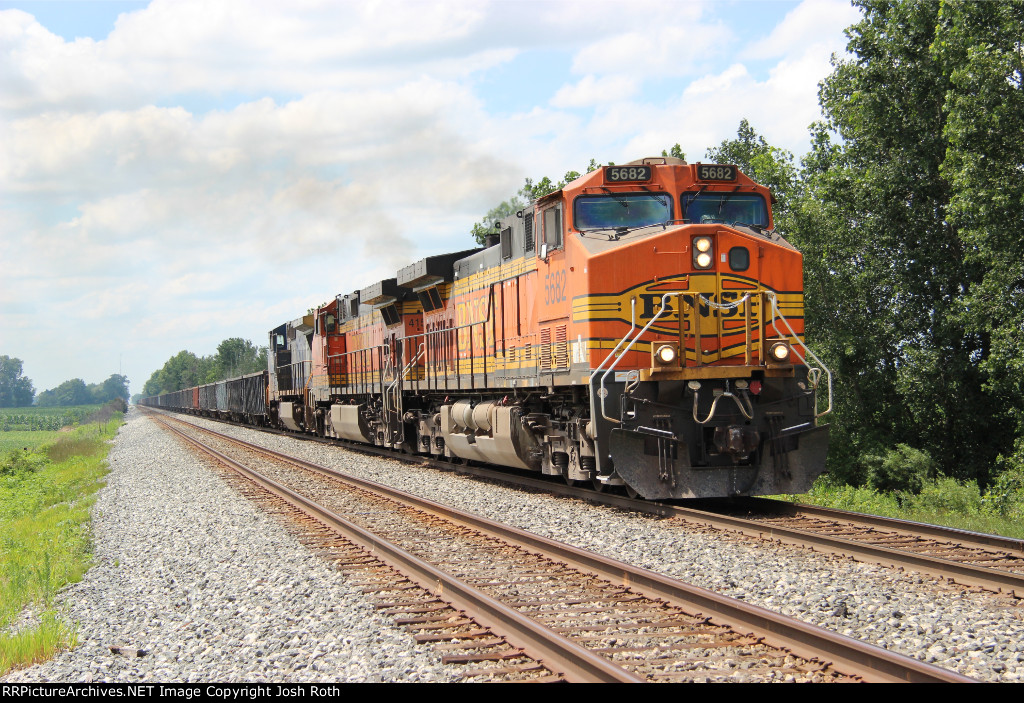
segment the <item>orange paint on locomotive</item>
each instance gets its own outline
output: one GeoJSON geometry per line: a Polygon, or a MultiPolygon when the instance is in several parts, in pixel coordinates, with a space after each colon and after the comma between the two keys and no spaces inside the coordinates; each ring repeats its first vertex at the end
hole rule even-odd
{"type": "MultiPolygon", "coordinates": [[[[738,231],[725,224],[679,224],[594,252],[574,225],[573,200],[582,195],[637,191],[635,185],[619,185],[615,191],[601,181],[600,170],[582,178],[537,203],[538,241],[550,245],[544,258],[537,246],[535,269],[507,280],[498,269],[478,273],[483,282],[463,282],[462,292],[453,297],[455,326],[460,327],[485,320],[491,312],[500,318],[495,325],[461,329],[457,336],[457,358],[492,359],[505,348],[532,348],[531,358],[545,370],[567,370],[567,345],[584,345],[583,355],[589,368],[596,368],[630,328],[634,303],[638,330],[658,312],[665,293],[699,293],[716,303],[737,303],[747,291],[770,291],[778,295],[795,334],[802,339],[802,256],[793,247],[738,231]],[[698,271],[692,260],[694,239],[699,236],[710,237],[715,255],[710,267],[698,271]],[[746,249],[748,265],[738,270],[732,268],[729,251],[746,249]],[[550,232],[551,219],[544,215],[556,207],[561,209],[560,232],[550,232]],[[507,295],[505,304],[495,304],[492,298],[514,288],[515,296],[507,295]]],[[[735,182],[710,184],[696,179],[698,164],[653,166],[653,178],[643,186],[671,197],[673,220],[682,221],[680,194],[698,191],[701,197],[741,192],[763,197],[771,228],[769,191],[737,171],[735,182]]],[[[742,307],[714,311],[702,305],[701,350],[708,366],[743,364],[745,357],[736,350],[746,344],[742,307]]],[[[679,299],[671,297],[665,302],[668,310],[634,350],[626,354],[616,368],[623,370],[649,368],[651,343],[679,340],[679,311],[673,309],[679,299]]],[[[753,363],[761,363],[760,329],[752,330],[753,363]]],[[[770,322],[764,328],[765,339],[788,334],[770,322]]],[[[689,361],[696,362],[696,342],[691,333],[687,347],[689,361]]],[[[683,332],[692,332],[690,320],[685,320],[683,332]]],[[[750,301],[756,317],[759,301],[750,301]]]]}

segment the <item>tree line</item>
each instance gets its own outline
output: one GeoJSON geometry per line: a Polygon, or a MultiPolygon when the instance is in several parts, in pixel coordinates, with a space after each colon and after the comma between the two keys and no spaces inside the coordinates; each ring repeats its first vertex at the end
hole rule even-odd
{"type": "MultiPolygon", "coordinates": [[[[836,391],[828,466],[835,481],[913,491],[926,477],[949,476],[988,485],[1009,475],[1024,486],[1024,115],[1024,3],[857,1],[862,19],[847,30],[849,58],[833,58],[833,71],[818,87],[823,120],[810,126],[811,150],[800,159],[770,144],[744,119],[735,137],[707,150],[707,160],[733,164],[773,190],[776,227],[800,249],[804,258],[807,341],[833,372],[836,391]]],[[[537,185],[562,186],[542,178],[484,216],[472,235],[493,231],[492,221],[523,206],[522,198],[538,198],[537,185]]],[[[683,156],[678,145],[664,155],[683,156]]]]}
{"type": "Polygon", "coordinates": [[[148,397],[227,379],[267,369],[267,347],[255,345],[250,341],[239,338],[230,338],[222,341],[218,346],[215,354],[200,357],[189,351],[183,350],[173,356],[158,370],[153,373],[143,387],[142,396],[148,397]]]}
{"type": "Polygon", "coordinates": [[[0,358],[0,408],[13,407],[22,407],[32,405],[35,393],[35,389],[31,379],[23,375],[23,361],[3,354],[0,358]]]}
{"type": "Polygon", "coordinates": [[[125,376],[118,374],[113,374],[100,384],[86,384],[82,379],[77,378],[66,381],[55,388],[41,392],[36,399],[36,405],[40,407],[65,407],[82,405],[105,404],[113,400],[119,399],[127,401],[129,397],[129,381],[125,376]]]}
{"type": "Polygon", "coordinates": [[[77,378],[66,381],[55,388],[40,392],[37,397],[33,382],[23,374],[23,360],[5,355],[0,355],[0,408],[25,407],[35,404],[42,407],[63,407],[80,405],[103,404],[115,399],[129,400],[128,382],[124,375],[114,374],[100,384],[86,384],[82,379],[77,378]]]}

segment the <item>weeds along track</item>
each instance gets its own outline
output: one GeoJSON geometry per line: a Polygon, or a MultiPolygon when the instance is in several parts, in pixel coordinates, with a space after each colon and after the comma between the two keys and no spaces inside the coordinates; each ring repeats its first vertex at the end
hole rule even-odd
{"type": "Polygon", "coordinates": [[[202,435],[219,462],[228,463],[274,494],[275,511],[286,516],[306,541],[349,572],[396,621],[409,627],[420,642],[439,642],[445,661],[463,663],[468,680],[671,681],[967,681],[964,677],[699,588],[397,491],[188,425],[187,435],[202,435]]]}

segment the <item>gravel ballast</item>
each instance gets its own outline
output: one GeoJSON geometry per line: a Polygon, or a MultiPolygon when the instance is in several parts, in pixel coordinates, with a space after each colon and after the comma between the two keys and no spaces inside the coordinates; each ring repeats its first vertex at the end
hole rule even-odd
{"type": "MultiPolygon", "coordinates": [[[[364,602],[364,597],[247,501],[233,493],[212,471],[189,459],[179,443],[133,410],[111,453],[111,473],[94,512],[97,566],[64,594],[83,645],[47,663],[8,675],[4,681],[268,681],[350,680],[355,681],[449,681],[457,674],[364,602]],[[148,649],[145,657],[129,659],[109,653],[111,643],[148,649]]],[[[1024,610],[1008,599],[970,591],[937,580],[800,549],[691,528],[675,522],[513,488],[322,445],[191,418],[226,433],[657,571],[983,680],[1012,682],[1024,678],[1024,610]]]]}
{"type": "Polygon", "coordinates": [[[450,681],[458,674],[428,646],[416,645],[411,635],[377,612],[360,590],[346,584],[343,576],[304,548],[274,519],[263,514],[184,450],[181,443],[133,408],[109,455],[111,470],[92,513],[96,564],[83,579],[60,594],[72,621],[78,624],[79,647],[42,664],[8,674],[3,681],[115,682],[450,681]],[[124,647],[125,654],[112,654],[110,647],[124,647]]]}

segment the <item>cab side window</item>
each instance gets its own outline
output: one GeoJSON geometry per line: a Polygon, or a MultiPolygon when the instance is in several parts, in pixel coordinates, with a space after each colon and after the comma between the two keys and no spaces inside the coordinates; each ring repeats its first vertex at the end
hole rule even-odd
{"type": "Polygon", "coordinates": [[[544,240],[547,244],[549,249],[561,248],[563,243],[562,224],[562,205],[559,204],[544,211],[543,217],[544,227],[544,240]]]}

